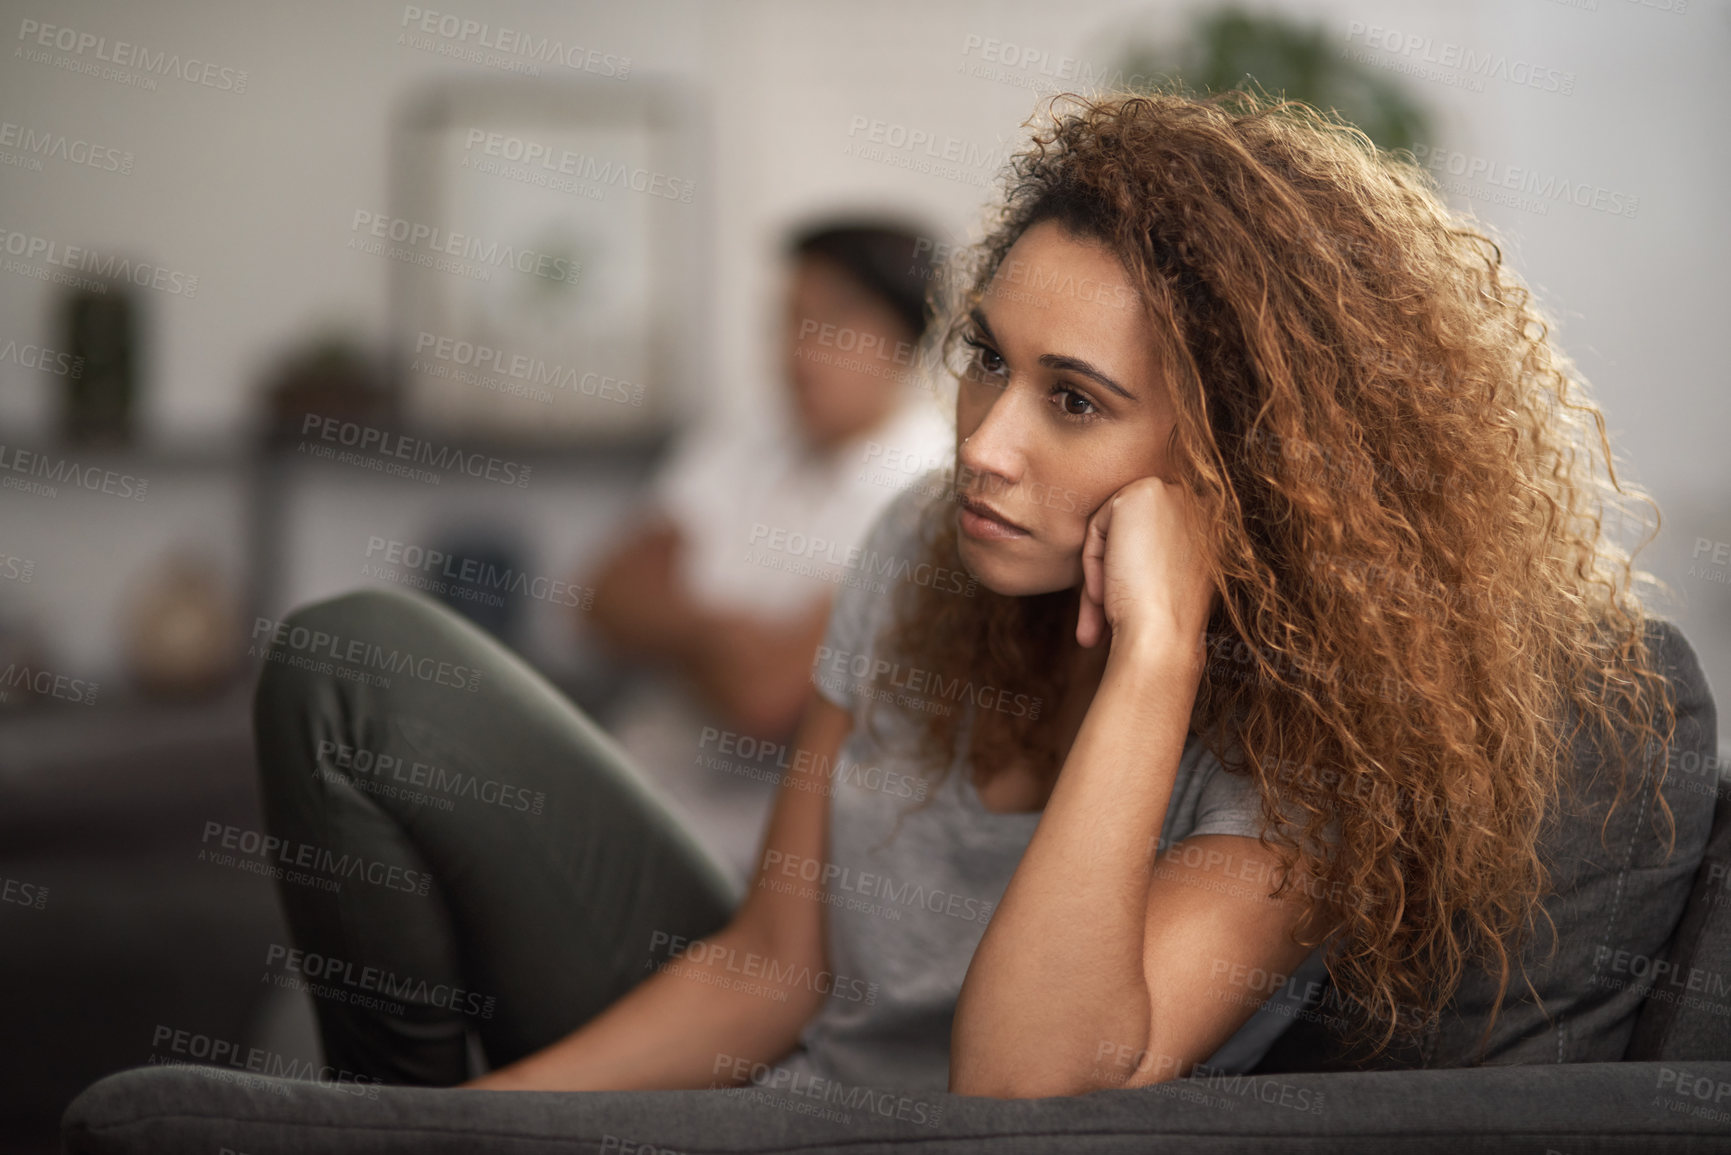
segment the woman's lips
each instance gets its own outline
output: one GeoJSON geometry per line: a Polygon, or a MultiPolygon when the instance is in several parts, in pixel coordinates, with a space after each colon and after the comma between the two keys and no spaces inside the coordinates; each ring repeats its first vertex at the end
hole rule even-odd
{"type": "Polygon", "coordinates": [[[1027,531],[1011,524],[990,513],[981,505],[962,498],[958,505],[958,521],[961,529],[970,536],[985,540],[1013,540],[1028,536],[1027,531]]]}

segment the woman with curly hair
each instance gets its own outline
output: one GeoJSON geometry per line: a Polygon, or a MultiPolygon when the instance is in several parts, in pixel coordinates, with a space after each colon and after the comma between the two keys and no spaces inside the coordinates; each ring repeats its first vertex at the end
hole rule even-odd
{"type": "Polygon", "coordinates": [[[762,754],[723,734],[698,754],[783,778],[752,884],[741,901],[595,727],[502,648],[421,598],[363,593],[300,610],[278,631],[257,699],[268,818],[278,838],[414,864],[437,882],[434,901],[366,887],[280,887],[302,949],[494,998],[485,1017],[410,996],[407,1011],[318,1003],[329,1061],[391,1081],[459,1083],[471,1032],[494,1069],[465,1085],[490,1088],[899,1087],[1017,1098],[1146,1085],[1209,1070],[1620,1059],[1645,989],[1617,960],[1658,955],[1678,918],[1711,822],[1712,796],[1665,772],[1678,750],[1712,759],[1714,704],[1687,641],[1636,599],[1631,558],[1613,539],[1622,500],[1600,414],[1495,244],[1445,209],[1422,172],[1304,106],[1230,95],[1073,98],[1013,161],[1000,211],[955,278],[940,348],[956,373],[956,463],[900,493],[847,562],[795,747],[762,754]],[[480,672],[467,693],[409,678],[385,687],[289,661],[296,631],[445,659],[480,672]],[[541,799],[530,816],[498,805],[421,806],[363,780],[384,762],[495,780],[541,799]]]}

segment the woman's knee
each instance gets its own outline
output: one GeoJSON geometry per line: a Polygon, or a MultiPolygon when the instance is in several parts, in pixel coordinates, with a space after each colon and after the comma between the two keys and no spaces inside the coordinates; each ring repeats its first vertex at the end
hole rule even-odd
{"type": "Polygon", "coordinates": [[[321,654],[338,653],[350,643],[377,644],[384,639],[415,635],[445,628],[454,612],[422,595],[400,590],[367,588],[356,590],[297,607],[278,623],[261,618],[255,629],[255,635],[265,635],[272,649],[321,654]]]}
{"type": "Polygon", "coordinates": [[[261,662],[253,697],[254,724],[261,739],[280,724],[298,725],[314,700],[331,682],[365,669],[365,658],[386,648],[413,645],[441,628],[440,616],[450,613],[435,603],[400,591],[363,589],[299,606],[279,621],[259,619],[254,630],[255,653],[261,662]]]}
{"type": "Polygon", "coordinates": [[[261,618],[254,624],[254,644],[263,646],[261,683],[291,680],[272,675],[292,670],[310,673],[331,673],[336,666],[365,665],[371,655],[426,647],[434,639],[449,642],[455,612],[418,594],[388,589],[361,589],[297,607],[279,621],[261,618]]]}

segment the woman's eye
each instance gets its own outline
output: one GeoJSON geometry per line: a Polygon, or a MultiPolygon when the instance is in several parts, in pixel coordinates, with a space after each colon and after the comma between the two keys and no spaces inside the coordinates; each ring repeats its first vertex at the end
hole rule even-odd
{"type": "Polygon", "coordinates": [[[1096,408],[1090,399],[1073,389],[1063,386],[1056,386],[1053,394],[1058,397],[1057,404],[1062,414],[1067,417],[1080,420],[1084,420],[1096,414],[1096,408]]]}
{"type": "Polygon", "coordinates": [[[965,344],[972,349],[972,366],[985,376],[993,377],[1001,375],[1006,367],[1002,357],[993,349],[981,341],[971,337],[965,339],[965,344]]]}

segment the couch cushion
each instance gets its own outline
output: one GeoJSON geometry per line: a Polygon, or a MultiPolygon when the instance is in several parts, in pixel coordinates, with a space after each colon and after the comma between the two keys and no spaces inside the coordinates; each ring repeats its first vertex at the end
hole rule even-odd
{"type": "Polygon", "coordinates": [[[1468,1149],[1481,1155],[1536,1155],[1548,1149],[1604,1155],[1661,1155],[1724,1149],[1723,1111],[1714,1107],[1731,1087],[1731,1062],[1686,1065],[1606,1063],[1540,1071],[1522,1068],[1215,1077],[1169,1081],[1144,1088],[1035,1100],[996,1100],[922,1090],[844,1088],[818,1079],[806,1088],[579,1092],[506,1092],[390,1086],[345,1089],[219,1069],[141,1068],[109,1076],[86,1090],[67,1111],[63,1133],[65,1155],[160,1155],[171,1152],[318,1152],[339,1155],[549,1155],[555,1152],[648,1154],[773,1152],[782,1155],[1113,1155],[1150,1151],[1247,1155],[1386,1155],[1391,1150],[1447,1155],[1468,1149]]]}
{"type": "MultiPolygon", "coordinates": [[[[1710,867],[1696,878],[1714,821],[1717,798],[1716,705],[1695,653],[1676,624],[1652,618],[1647,634],[1676,690],[1678,721],[1661,791],[1676,821],[1676,849],[1667,857],[1664,819],[1652,804],[1651,777],[1632,788],[1605,823],[1616,788],[1615,774],[1598,772],[1606,760],[1591,732],[1577,734],[1572,757],[1573,799],[1565,788],[1562,805],[1541,830],[1541,852],[1551,871],[1553,890],[1544,905],[1555,925],[1556,935],[1541,917],[1520,960],[1540,998],[1535,1001],[1516,966],[1482,1061],[1493,1064],[1616,1061],[1628,1055],[1637,1019],[1692,892],[1705,885],[1710,867]]],[[[1469,1066],[1495,997],[1496,979],[1486,968],[1472,967],[1433,1030],[1377,1056],[1347,1040],[1357,1013],[1329,984],[1320,1001],[1285,1032],[1255,1070],[1261,1072],[1469,1066]]],[[[1718,911],[1714,922],[1678,948],[1690,951],[1698,969],[1713,955],[1712,976],[1725,974],[1729,912],[1718,911]]],[[[1724,1055],[1725,1018],[1715,1015],[1715,1023],[1694,1026],[1707,1050],[1686,1052],[1691,1056],[1724,1055]]],[[[1721,869],[1711,880],[1722,894],[1728,881],[1721,869]]],[[[1680,1039],[1686,1029],[1675,1023],[1665,1033],[1680,1039]]]]}

